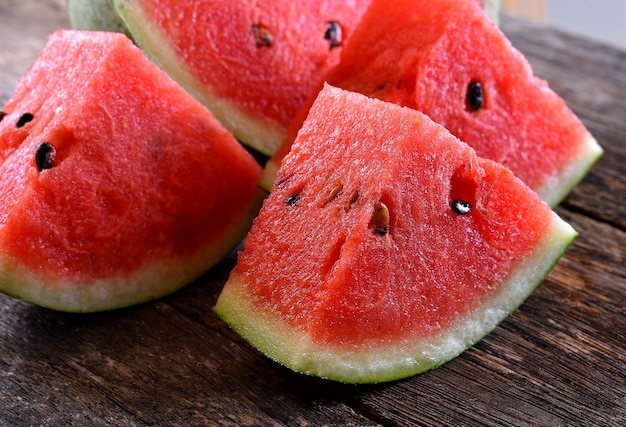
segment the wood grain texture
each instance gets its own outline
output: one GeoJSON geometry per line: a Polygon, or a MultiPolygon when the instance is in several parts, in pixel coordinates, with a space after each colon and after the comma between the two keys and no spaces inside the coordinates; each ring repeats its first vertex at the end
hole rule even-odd
{"type": "MultiPolygon", "coordinates": [[[[295,374],[267,360],[226,327],[211,310],[236,258],[232,255],[187,288],[158,301],[114,312],[86,315],[66,314],[43,309],[0,295],[0,426],[208,425],[214,426],[376,426],[626,426],[626,207],[626,53],[533,24],[504,17],[502,26],[514,44],[528,57],[538,75],[547,80],[589,127],[607,153],[557,211],[581,233],[548,278],[511,317],[498,326],[491,334],[456,359],[431,372],[402,381],[381,385],[355,386],[339,384],[295,374]]],[[[8,97],[18,79],[34,59],[50,31],[69,25],[61,1],[0,0],[0,99],[8,97]]]]}

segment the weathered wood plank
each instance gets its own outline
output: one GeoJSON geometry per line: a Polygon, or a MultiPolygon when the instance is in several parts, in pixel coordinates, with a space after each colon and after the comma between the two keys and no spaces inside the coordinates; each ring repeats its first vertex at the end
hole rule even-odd
{"type": "Polygon", "coordinates": [[[98,425],[300,425],[374,425],[371,421],[355,413],[345,404],[320,396],[312,396],[299,384],[295,375],[275,365],[245,345],[200,322],[180,309],[189,298],[199,293],[210,298],[203,300],[209,323],[215,325],[217,320],[210,310],[220,285],[233,264],[230,259],[208,274],[198,283],[162,301],[114,312],[86,315],[59,313],[11,300],[1,300],[0,335],[3,350],[0,356],[0,370],[3,379],[0,388],[0,424],[59,425],[65,424],[98,425]]]}
{"type": "Polygon", "coordinates": [[[484,426],[515,425],[583,425],[590,419],[597,425],[616,426],[626,423],[626,322],[623,305],[626,300],[626,279],[623,265],[626,258],[626,233],[607,224],[599,223],[579,214],[563,211],[562,215],[579,229],[580,236],[547,279],[514,314],[484,339],[458,358],[434,371],[390,386],[377,388],[354,398],[354,405],[364,412],[378,414],[401,425],[420,423],[427,425],[456,425],[477,424],[484,426]]]}

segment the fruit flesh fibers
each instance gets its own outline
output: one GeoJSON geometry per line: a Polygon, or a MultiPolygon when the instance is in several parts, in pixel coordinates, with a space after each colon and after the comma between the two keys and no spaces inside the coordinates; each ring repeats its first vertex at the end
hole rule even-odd
{"type": "Polygon", "coordinates": [[[321,80],[326,70],[337,62],[341,49],[370,0],[340,1],[277,0],[269,2],[258,2],[246,0],[223,1],[137,0],[116,0],[117,8],[134,38],[147,53],[191,93],[204,103],[237,138],[261,152],[270,155],[277,149],[293,116],[321,80]],[[336,42],[328,33],[331,23],[336,23],[339,33],[336,42]]]}
{"type": "Polygon", "coordinates": [[[296,370],[348,382],[378,382],[415,374],[449,360],[490,331],[525,299],[559,258],[576,234],[536,194],[500,165],[477,157],[473,150],[419,112],[326,86],[316,101],[288,156],[283,162],[276,181],[248,237],[236,265],[218,301],[216,310],[228,323],[267,355],[296,370]],[[455,200],[463,200],[472,206],[471,212],[463,216],[451,209],[455,200]],[[382,203],[388,214],[380,218],[373,212],[382,203]]]}
{"type": "Polygon", "coordinates": [[[70,311],[92,311],[113,308],[155,298],[182,286],[209,268],[241,240],[257,210],[261,196],[256,187],[261,168],[209,112],[145,57],[125,36],[115,33],[62,31],[52,34],[47,45],[4,107],[6,115],[0,123],[0,262],[2,291],[39,304],[70,311]],[[44,141],[56,149],[52,168],[38,171],[34,154],[44,141]],[[14,124],[25,111],[33,114],[33,120],[18,129],[14,124]]]}
{"type": "MultiPolygon", "coordinates": [[[[385,0],[373,0],[342,53],[339,63],[328,72],[325,80],[332,85],[421,111],[474,148],[479,156],[496,161],[507,167],[552,206],[557,205],[585,175],[602,153],[600,146],[562,99],[543,81],[534,76],[529,64],[519,51],[512,46],[505,36],[473,1],[441,0],[401,0],[393,2],[393,8],[385,0]],[[468,87],[475,82],[480,84],[484,93],[481,107],[474,111],[468,104],[468,87]]],[[[292,131],[271,163],[263,184],[267,187],[282,155],[287,153],[294,135],[292,131]]],[[[298,128],[305,115],[300,113],[292,124],[292,128],[298,128]]]]}

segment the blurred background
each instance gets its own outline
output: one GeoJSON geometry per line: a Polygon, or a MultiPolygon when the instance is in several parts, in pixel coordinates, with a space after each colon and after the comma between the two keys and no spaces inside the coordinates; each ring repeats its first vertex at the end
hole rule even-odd
{"type": "Polygon", "coordinates": [[[502,0],[502,10],[507,13],[550,25],[568,32],[581,35],[622,48],[626,49],[626,0],[502,0]]]}

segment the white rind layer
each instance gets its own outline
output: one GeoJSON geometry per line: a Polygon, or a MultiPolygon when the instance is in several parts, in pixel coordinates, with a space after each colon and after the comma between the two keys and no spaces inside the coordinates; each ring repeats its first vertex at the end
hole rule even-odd
{"type": "Polygon", "coordinates": [[[258,211],[261,201],[259,196],[257,203],[251,203],[250,209],[234,219],[231,226],[225,228],[222,234],[191,255],[162,257],[146,265],[139,265],[136,271],[123,275],[91,280],[77,280],[72,274],[65,278],[50,274],[43,265],[38,271],[26,269],[6,254],[0,252],[0,288],[2,292],[24,301],[55,310],[69,312],[96,312],[121,308],[153,300],[178,290],[218,263],[222,259],[242,240],[258,211]]]}
{"type": "Polygon", "coordinates": [[[539,197],[552,207],[556,207],[586,175],[603,153],[602,148],[588,131],[584,137],[578,155],[572,159],[565,168],[556,175],[548,179],[541,187],[536,190],[539,197]]]}
{"type": "Polygon", "coordinates": [[[238,333],[260,351],[277,362],[295,371],[347,383],[372,383],[396,380],[418,374],[438,366],[454,358],[492,331],[497,325],[515,311],[544,279],[577,235],[576,231],[554,213],[551,230],[533,252],[521,259],[505,281],[491,294],[467,314],[455,320],[450,327],[427,340],[409,341],[359,349],[320,348],[311,342],[306,334],[283,323],[268,311],[259,309],[244,293],[236,275],[230,278],[215,306],[216,313],[238,333]]]}
{"type": "Polygon", "coordinates": [[[199,82],[186,66],[175,54],[175,50],[170,41],[152,21],[146,16],[145,12],[137,2],[132,0],[114,0],[119,14],[135,41],[147,55],[195,98],[209,109],[213,114],[238,140],[264,154],[269,155],[273,154],[279,147],[286,135],[286,129],[278,124],[262,120],[258,117],[237,107],[226,100],[219,97],[209,88],[199,82]]]}

